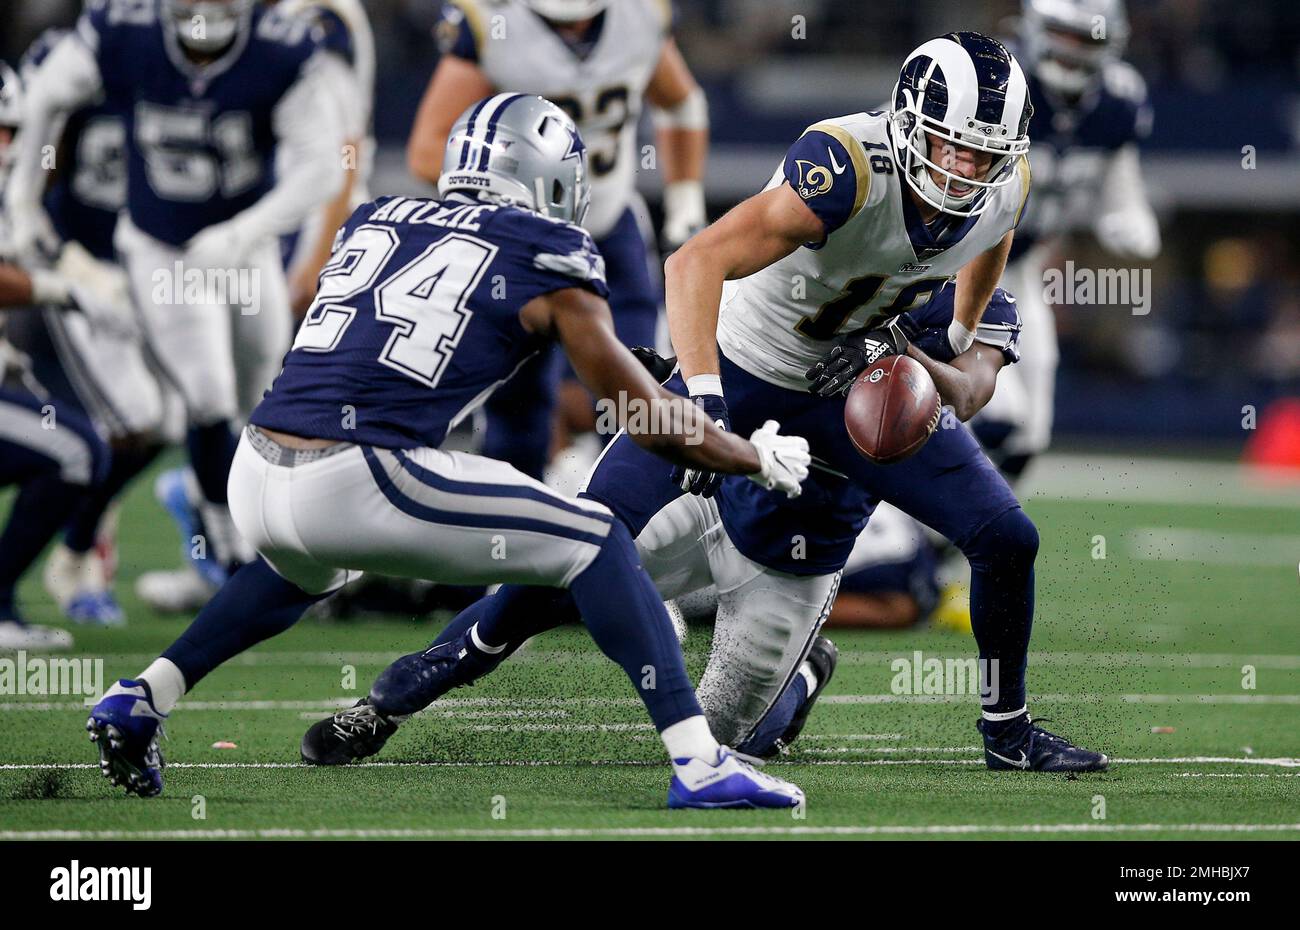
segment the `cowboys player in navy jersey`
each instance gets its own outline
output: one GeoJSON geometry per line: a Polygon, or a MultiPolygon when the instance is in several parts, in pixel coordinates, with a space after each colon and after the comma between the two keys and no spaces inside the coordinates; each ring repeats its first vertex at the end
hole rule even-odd
{"type": "MultiPolygon", "coordinates": [[[[937,430],[915,456],[895,466],[872,465],[856,451],[843,427],[844,397],[857,375],[877,359],[905,352],[926,367],[958,421],[967,419],[988,401],[1016,332],[1012,318],[983,320],[1029,194],[1027,127],[1032,109],[1023,72],[1003,44],[977,33],[959,32],[932,39],[911,52],[902,67],[890,111],[861,113],[817,122],[796,142],[766,188],[686,243],[667,263],[668,316],[679,367],[673,383],[723,425],[744,432],[774,413],[809,438],[815,466],[801,496],[791,501],[701,469],[674,476],[622,436],[608,447],[588,482],[585,495],[610,507],[643,542],[649,571],[657,558],[681,576],[710,576],[722,594],[736,597],[721,642],[737,669],[716,669],[723,688],[700,684],[711,724],[747,752],[766,754],[796,736],[833,667],[834,650],[816,635],[834,598],[840,572],[878,500],[887,501],[954,541],[971,563],[973,630],[988,671],[979,726],[989,768],[1092,772],[1107,767],[1106,756],[1080,748],[1034,724],[1027,710],[1025,677],[1039,535],[1005,481],[963,425],[937,430]],[[942,328],[917,334],[907,323],[908,314],[934,300],[950,301],[942,328]],[[816,656],[822,673],[800,662],[816,656]]],[[[504,655],[575,606],[560,592],[509,585],[461,613],[428,651],[400,659],[373,684],[370,697],[380,711],[406,714],[494,667],[504,655]],[[508,633],[508,647],[487,654],[468,633],[484,624],[508,633]]],[[[337,754],[369,754],[375,741],[355,738],[337,754]]]]}
{"type": "Polygon", "coordinates": [[[231,525],[224,487],[236,444],[231,422],[251,408],[272,378],[291,336],[291,321],[276,236],[296,227],[313,207],[332,196],[342,182],[342,136],[329,73],[347,66],[324,48],[313,20],[284,14],[253,0],[91,0],[75,31],[53,49],[30,88],[27,132],[22,135],[7,198],[18,251],[34,254],[58,239],[41,206],[41,152],[57,115],[103,97],[107,108],[122,118],[126,130],[127,202],[115,235],[151,352],[182,398],[188,415],[187,448],[202,500],[199,510],[207,557],[198,561],[215,576],[250,555],[231,525]],[[293,165],[293,171],[274,172],[277,153],[293,165]],[[189,286],[197,273],[201,287],[189,286]]]}
{"type": "MultiPolygon", "coordinates": [[[[67,313],[56,304],[11,317],[8,328],[9,340],[31,358],[35,376],[44,387],[100,427],[112,444],[112,465],[106,481],[80,503],[61,540],[48,557],[44,574],[46,587],[68,617],[78,622],[117,624],[125,619],[110,586],[115,551],[109,506],[126,484],[153,460],[162,447],[163,397],[157,378],[147,364],[123,272],[117,265],[112,241],[118,213],[126,199],[125,130],[121,119],[100,99],[68,113],[53,149],[55,169],[50,175],[41,201],[59,241],[59,252],[49,266],[37,257],[35,266],[74,283],[70,292],[80,313],[67,313]]],[[[24,56],[20,69],[29,84],[66,30],[49,30],[37,39],[24,56]]]]}
{"type": "Polygon", "coordinates": [[[1130,31],[1123,0],[1024,0],[1018,39],[1036,109],[1029,128],[1036,193],[1018,230],[1003,283],[1020,298],[1024,328],[1025,361],[1007,379],[975,424],[978,433],[994,451],[1004,472],[1014,481],[1050,443],[1059,352],[1053,311],[1044,300],[1044,269],[1067,232],[1091,232],[1104,249],[1122,259],[1148,261],[1160,252],[1160,229],[1145,190],[1139,160],[1139,146],[1151,130],[1152,115],[1143,78],[1122,57],[1130,31]]]}
{"type": "MultiPolygon", "coordinates": [[[[664,244],[674,249],[707,222],[702,180],[708,145],[708,103],[673,39],[670,0],[454,0],[447,3],[436,31],[442,54],[423,99],[407,147],[408,165],[417,177],[436,184],[448,129],[467,102],[500,90],[538,93],[557,103],[574,117],[592,153],[592,211],[585,223],[606,260],[616,332],[626,346],[655,346],[660,300],[657,254],[647,208],[635,187],[643,156],[636,145],[640,114],[649,105],[656,128],[655,156],[664,181],[664,244]]],[[[483,453],[507,460],[534,477],[542,477],[552,445],[554,419],[558,449],[574,441],[569,463],[556,471],[580,474],[599,451],[603,439],[590,433],[595,425],[590,396],[550,358],[540,356],[487,405],[483,453]],[[559,417],[537,397],[551,395],[548,384],[559,376],[559,417]]]]}
{"type": "MultiPolygon", "coordinates": [[[[232,468],[230,488],[233,518],[261,556],[236,572],[181,638],[135,680],[120,680],[93,709],[88,725],[108,777],[143,796],[162,790],[157,727],[184,692],[225,660],[294,623],[308,607],[360,571],[469,584],[503,581],[548,585],[573,595],[597,644],[634,680],[673,761],[670,807],[791,807],[803,802],[800,789],[753,769],[716,743],[697,703],[666,611],[639,562],[627,528],[602,504],[563,497],[503,462],[439,448],[450,430],[537,351],[558,340],[591,390],[652,414],[650,427],[637,430],[635,443],[669,461],[726,472],[796,496],[807,473],[807,444],[767,421],[746,441],[713,425],[701,410],[663,391],[614,336],[601,257],[580,223],[589,201],[585,149],[573,121],[556,105],[535,96],[504,94],[482,100],[461,116],[449,140],[437,200],[386,197],[360,208],[342,228],[315,301],[271,390],[250,418],[232,468]]],[[[376,733],[391,725],[365,700],[333,721],[337,732],[376,733]]],[[[491,624],[479,624],[468,633],[478,650],[499,650],[491,624]]]]}
{"type": "MultiPolygon", "coordinates": [[[[14,261],[4,215],[0,215],[0,487],[18,486],[0,534],[0,650],[53,650],[71,647],[72,639],[65,630],[26,623],[17,603],[16,590],[20,580],[84,498],[102,484],[110,461],[107,444],[71,397],[55,395],[34,377],[29,358],[7,340],[7,327],[15,319],[38,312],[34,306],[59,306],[64,313],[75,312],[74,285],[57,271],[43,267],[25,267],[14,261]]],[[[23,125],[23,92],[19,73],[0,61],[0,187],[6,182],[12,146],[23,125]]]]}

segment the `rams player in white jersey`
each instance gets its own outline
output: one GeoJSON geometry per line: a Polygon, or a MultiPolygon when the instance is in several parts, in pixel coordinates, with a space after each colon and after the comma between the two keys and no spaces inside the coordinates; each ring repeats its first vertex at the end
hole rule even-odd
{"type": "MultiPolygon", "coordinates": [[[[995,319],[996,285],[1029,193],[1027,128],[1032,111],[1023,72],[1001,42],[964,31],[924,42],[905,61],[889,109],[816,122],[792,147],[767,188],[694,237],[668,260],[667,313],[680,368],[667,385],[691,396],[717,421],[742,434],[770,415],[807,436],[815,465],[799,499],[790,501],[708,473],[687,471],[679,481],[623,435],[610,444],[590,477],[584,495],[607,505],[629,528],[662,596],[677,596],[713,582],[722,596],[713,650],[699,696],[714,732],[746,753],[765,756],[796,737],[834,665],[834,649],[817,635],[836,593],[840,573],[875,506],[884,499],[952,540],[971,562],[973,627],[985,668],[979,724],[990,769],[1094,771],[1107,767],[1106,756],[1080,748],[1032,723],[1026,704],[1025,669],[1032,616],[1037,530],[971,433],[957,421],[940,430],[908,461],[890,466],[873,465],[858,453],[843,428],[844,395],[858,374],[878,358],[905,352],[926,367],[957,420],[966,420],[992,396],[998,371],[1013,355],[1018,325],[1013,309],[995,319]],[[946,325],[919,330],[908,324],[935,302],[947,300],[946,325]]],[[[497,664],[528,637],[566,618],[565,606],[549,590],[508,585],[459,614],[430,651],[397,661],[375,684],[385,693],[403,692],[403,707],[418,707],[497,664]],[[485,622],[511,642],[490,654],[473,644],[473,630],[485,622]]]]}
{"type": "MultiPolygon", "coordinates": [[[[654,346],[660,294],[647,256],[655,253],[645,204],[635,192],[635,178],[643,157],[636,147],[637,126],[645,101],[651,105],[658,133],[654,160],[664,179],[664,244],[674,248],[706,223],[702,179],[707,147],[708,105],[671,36],[672,14],[669,0],[456,0],[447,4],[437,33],[443,53],[421,104],[408,146],[408,163],[413,175],[437,183],[446,139],[454,120],[469,103],[500,90],[541,94],[566,110],[576,121],[591,153],[592,207],[585,223],[606,261],[615,324],[620,341],[629,346],[654,346]]],[[[490,403],[483,453],[506,460],[532,476],[541,477],[551,445],[551,408],[538,400],[551,394],[543,384],[559,374],[550,358],[539,358],[522,370],[490,403]]],[[[567,379],[560,395],[561,423],[576,431],[593,428],[590,397],[567,379]]]]}

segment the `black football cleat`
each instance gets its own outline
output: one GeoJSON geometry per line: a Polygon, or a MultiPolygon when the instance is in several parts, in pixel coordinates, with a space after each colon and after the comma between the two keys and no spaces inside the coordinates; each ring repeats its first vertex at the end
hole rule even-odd
{"type": "Polygon", "coordinates": [[[1081,748],[1033,723],[1028,712],[998,728],[997,733],[990,733],[989,721],[982,718],[976,724],[984,738],[985,758],[988,769],[996,771],[1017,770],[1023,771],[1077,773],[1106,771],[1109,761],[1107,755],[1081,748]]]}
{"type": "Polygon", "coordinates": [[[798,738],[817,700],[833,676],[838,660],[838,649],[826,636],[817,635],[805,661],[811,665],[817,677],[818,685],[798,709],[780,739],[781,747],[788,747],[798,738]]]}
{"type": "Polygon", "coordinates": [[[301,745],[301,756],[304,762],[321,766],[346,764],[354,760],[368,757],[378,753],[397,730],[400,722],[377,712],[368,697],[360,700],[353,706],[315,724],[304,734],[301,745]]]}

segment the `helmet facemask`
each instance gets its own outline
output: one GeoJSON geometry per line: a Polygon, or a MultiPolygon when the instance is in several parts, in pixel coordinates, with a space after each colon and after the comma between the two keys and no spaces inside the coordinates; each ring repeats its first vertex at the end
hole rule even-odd
{"type": "Polygon", "coordinates": [[[181,45],[190,51],[207,55],[218,53],[230,46],[236,39],[252,8],[253,0],[164,0],[164,11],[170,20],[176,36],[181,45]]]}
{"type": "Polygon", "coordinates": [[[1015,176],[1014,167],[1029,149],[1029,137],[1011,138],[1005,127],[969,120],[967,126],[960,128],[950,127],[922,113],[920,103],[909,90],[903,89],[905,105],[895,110],[890,119],[890,130],[896,158],[909,186],[927,204],[944,213],[962,217],[978,215],[988,208],[991,192],[1012,182],[1015,176]],[[930,153],[930,135],[963,148],[992,154],[992,160],[982,179],[968,178],[933,160],[930,153]],[[964,193],[954,192],[954,186],[966,188],[964,193]]]}
{"type": "Polygon", "coordinates": [[[1123,4],[1102,2],[1082,3],[1077,0],[1027,0],[1021,23],[1021,39],[1035,73],[1044,86],[1056,93],[1071,99],[1081,97],[1096,84],[1108,63],[1121,57],[1127,42],[1129,28],[1123,4]]]}

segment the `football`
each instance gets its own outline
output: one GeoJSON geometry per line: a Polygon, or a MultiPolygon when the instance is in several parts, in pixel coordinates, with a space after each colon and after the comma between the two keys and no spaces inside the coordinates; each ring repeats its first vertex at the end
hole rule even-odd
{"type": "Polygon", "coordinates": [[[894,355],[881,360],[864,370],[850,389],[845,406],[844,417],[846,429],[857,450],[870,461],[877,464],[890,464],[902,461],[918,451],[936,428],[940,417],[941,403],[937,389],[930,375],[920,363],[908,356],[894,355]]]}

